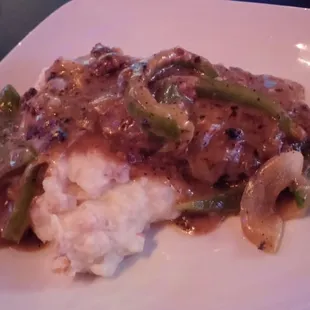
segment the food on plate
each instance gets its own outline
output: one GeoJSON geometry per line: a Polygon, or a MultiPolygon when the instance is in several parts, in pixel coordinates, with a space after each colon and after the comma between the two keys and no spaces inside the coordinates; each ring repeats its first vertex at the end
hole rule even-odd
{"type": "Polygon", "coordinates": [[[178,47],[162,51],[144,59],[127,56],[119,49],[97,44],[88,55],[72,60],[60,58],[44,71],[36,86],[20,96],[10,84],[0,92],[1,192],[0,225],[2,239],[14,243],[23,243],[23,239],[31,230],[41,242],[54,244],[56,253],[55,269],[73,274],[87,272],[107,277],[114,274],[120,262],[127,256],[143,250],[146,231],[153,222],[172,222],[190,234],[207,232],[217,227],[228,216],[240,214],[241,226],[245,236],[260,250],[273,253],[278,250],[283,233],[283,221],[305,215],[309,206],[308,164],[309,160],[310,110],[305,101],[304,88],[298,83],[268,75],[254,75],[241,69],[211,63],[207,59],[178,47]],[[292,204],[280,204],[281,196],[290,197],[292,204]]]}

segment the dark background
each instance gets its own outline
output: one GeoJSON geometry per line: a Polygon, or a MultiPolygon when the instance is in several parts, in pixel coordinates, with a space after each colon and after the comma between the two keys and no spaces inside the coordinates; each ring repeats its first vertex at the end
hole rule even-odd
{"type": "MultiPolygon", "coordinates": [[[[46,17],[62,5],[70,1],[68,0],[0,0],[0,60],[27,34],[46,17]]],[[[310,8],[310,0],[240,0],[243,2],[256,2],[304,7],[310,8]]],[[[131,0],[123,0],[127,2],[131,0]]]]}

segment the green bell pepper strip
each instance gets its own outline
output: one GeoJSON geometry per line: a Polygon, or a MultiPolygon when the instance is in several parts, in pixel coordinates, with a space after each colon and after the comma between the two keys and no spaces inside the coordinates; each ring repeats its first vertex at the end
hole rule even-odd
{"type": "Polygon", "coordinates": [[[9,143],[8,141],[5,145],[0,145],[0,180],[6,178],[13,172],[27,165],[35,159],[37,155],[34,149],[29,145],[23,142],[17,141],[9,143]]]}
{"type": "Polygon", "coordinates": [[[176,65],[187,68],[195,69],[204,76],[212,78],[216,78],[218,75],[212,64],[206,59],[196,54],[190,52],[180,47],[176,47],[171,49],[162,51],[153,55],[153,56],[149,58],[144,69],[144,74],[150,81],[156,74],[162,70],[170,67],[176,65]]]}
{"type": "Polygon", "coordinates": [[[225,81],[221,81],[208,78],[202,78],[198,80],[196,87],[196,92],[198,97],[217,99],[224,101],[233,102],[233,103],[255,108],[264,112],[275,119],[278,123],[281,130],[288,136],[299,141],[305,140],[306,136],[305,131],[293,121],[285,110],[281,106],[278,102],[264,95],[238,84],[231,84],[225,81]]]}
{"type": "Polygon", "coordinates": [[[41,168],[47,164],[43,163],[37,163],[35,162],[28,165],[23,174],[21,182],[21,187],[19,195],[14,203],[13,210],[9,217],[5,226],[2,232],[2,237],[3,239],[17,243],[19,243],[25,232],[28,228],[30,223],[30,217],[29,212],[32,200],[36,193],[37,177],[41,168]]]}
{"type": "MultiPolygon", "coordinates": [[[[201,214],[206,215],[212,213],[227,215],[238,214],[240,210],[240,203],[245,186],[240,184],[239,186],[233,187],[224,192],[217,194],[212,197],[204,199],[197,200],[181,203],[176,205],[176,208],[178,211],[196,214],[201,214]]],[[[297,205],[301,209],[307,206],[305,204],[307,198],[310,192],[310,186],[308,185],[306,186],[298,186],[290,189],[293,195],[297,205]]]]}
{"type": "Polygon", "coordinates": [[[240,203],[241,199],[244,189],[244,184],[236,187],[231,188],[224,192],[215,195],[209,198],[181,203],[176,205],[176,209],[182,212],[185,212],[199,214],[204,214],[206,215],[211,213],[226,214],[224,215],[233,214],[238,214],[240,210],[240,203]]]}
{"type": "Polygon", "coordinates": [[[6,85],[0,92],[0,111],[6,113],[10,113],[8,114],[14,113],[18,111],[20,106],[20,96],[16,90],[12,85],[6,85]]]}
{"type": "Polygon", "coordinates": [[[203,58],[195,54],[189,52],[181,48],[172,48],[174,49],[164,51],[154,55],[147,61],[141,61],[132,65],[132,73],[125,91],[125,99],[127,103],[127,108],[130,115],[141,122],[142,127],[156,135],[164,137],[169,140],[186,140],[190,141],[193,137],[189,137],[189,133],[194,131],[192,129],[193,125],[189,125],[187,113],[176,106],[163,105],[157,102],[148,89],[148,84],[154,77],[159,72],[174,65],[189,66],[198,70],[203,76],[207,76],[213,78],[218,75],[210,62],[203,58]]]}

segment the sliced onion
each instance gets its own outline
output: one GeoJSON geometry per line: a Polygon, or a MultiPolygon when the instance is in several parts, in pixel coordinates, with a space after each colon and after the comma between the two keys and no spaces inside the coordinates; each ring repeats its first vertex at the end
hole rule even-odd
{"type": "Polygon", "coordinates": [[[274,253],[278,250],[281,240],[283,232],[283,220],[279,214],[277,214],[275,208],[276,200],[281,191],[290,185],[301,177],[304,159],[302,154],[295,151],[291,151],[274,157],[265,163],[249,181],[246,187],[241,200],[241,212],[240,210],[241,225],[244,233],[248,240],[257,246],[261,250],[274,253]]]}

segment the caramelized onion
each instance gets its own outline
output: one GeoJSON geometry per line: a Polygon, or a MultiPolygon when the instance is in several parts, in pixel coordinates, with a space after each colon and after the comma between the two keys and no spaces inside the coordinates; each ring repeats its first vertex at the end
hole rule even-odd
{"type": "Polygon", "coordinates": [[[303,165],[303,157],[301,153],[295,151],[291,151],[274,157],[265,163],[249,181],[246,187],[241,200],[241,208],[240,215],[242,228],[246,237],[261,250],[272,253],[278,250],[281,240],[283,232],[283,220],[280,215],[276,213],[275,206],[276,200],[281,191],[290,185],[301,177],[303,165]]]}

